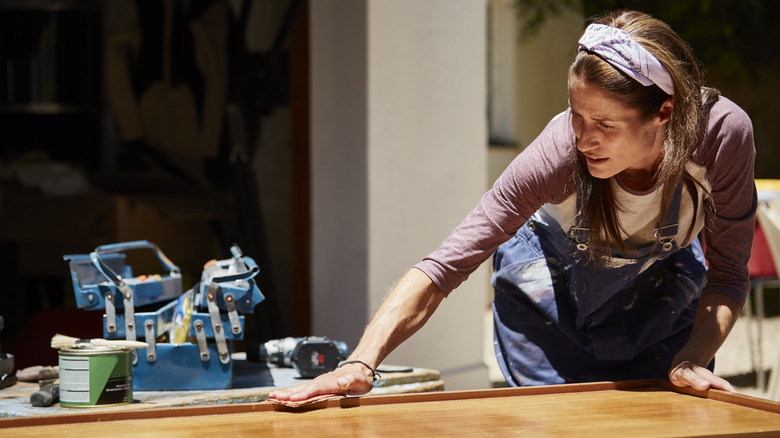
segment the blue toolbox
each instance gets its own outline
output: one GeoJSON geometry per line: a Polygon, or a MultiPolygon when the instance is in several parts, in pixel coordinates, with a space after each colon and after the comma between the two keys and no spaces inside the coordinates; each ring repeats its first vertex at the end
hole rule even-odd
{"type": "Polygon", "coordinates": [[[148,347],[133,351],[133,389],[139,391],[215,389],[232,388],[232,341],[242,339],[244,334],[244,314],[253,313],[254,307],[264,299],[254,279],[260,270],[252,258],[243,255],[237,245],[230,248],[232,258],[224,260],[212,260],[205,264],[199,283],[183,292],[181,270],[169,260],[155,244],[147,241],[135,241],[101,246],[89,254],[63,256],[69,263],[77,306],[87,310],[104,310],[103,325],[104,338],[146,341],[148,347]],[[165,273],[159,274],[134,276],[131,267],[126,264],[126,251],[139,250],[152,250],[165,273]],[[135,308],[146,307],[160,303],[166,303],[154,311],[136,312],[135,308]]]}

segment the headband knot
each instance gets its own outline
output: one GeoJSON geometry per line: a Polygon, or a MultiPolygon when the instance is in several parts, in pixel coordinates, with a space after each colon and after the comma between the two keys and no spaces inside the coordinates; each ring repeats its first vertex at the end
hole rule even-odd
{"type": "Polygon", "coordinates": [[[673,95],[674,87],[672,79],[668,72],[656,57],[636,41],[624,30],[601,24],[590,24],[579,41],[579,46],[600,56],[608,62],[645,86],[656,85],[669,95],[673,95]]]}

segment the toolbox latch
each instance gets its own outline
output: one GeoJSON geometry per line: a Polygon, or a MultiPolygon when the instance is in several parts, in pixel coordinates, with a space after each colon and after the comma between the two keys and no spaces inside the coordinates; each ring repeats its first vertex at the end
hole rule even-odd
{"type": "Polygon", "coordinates": [[[113,292],[109,291],[105,293],[106,326],[106,331],[110,334],[116,333],[117,329],[116,318],[116,311],[115,296],[113,292]]]}
{"type": "MultiPolygon", "coordinates": [[[[136,340],[136,332],[133,293],[132,289],[123,281],[118,277],[119,281],[117,286],[123,297],[123,301],[125,321],[125,329],[126,339],[134,341],[136,340]]],[[[138,359],[137,352],[134,348],[132,351],[133,363],[136,364],[138,359]]]]}
{"type": "Polygon", "coordinates": [[[147,354],[147,360],[150,362],[156,362],[156,341],[154,321],[150,319],[147,319],[144,324],[145,341],[148,345],[146,350],[147,354]]]}
{"type": "Polygon", "coordinates": [[[201,359],[204,362],[208,362],[210,358],[210,355],[208,350],[207,341],[203,324],[202,320],[196,320],[193,325],[195,331],[198,348],[201,359]]]}
{"type": "Polygon", "coordinates": [[[231,326],[231,329],[234,335],[237,335],[241,333],[241,326],[239,318],[238,313],[233,295],[228,293],[229,294],[224,294],[225,305],[231,326]]]}
{"type": "Polygon", "coordinates": [[[219,359],[221,363],[225,364],[229,363],[230,359],[226,342],[226,339],[220,316],[219,308],[216,302],[216,294],[219,289],[218,283],[211,283],[207,290],[207,306],[219,355],[219,359]]]}

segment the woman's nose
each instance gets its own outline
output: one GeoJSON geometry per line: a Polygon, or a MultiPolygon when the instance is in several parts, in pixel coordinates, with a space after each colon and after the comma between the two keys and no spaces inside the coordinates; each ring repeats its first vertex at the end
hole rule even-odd
{"type": "Polygon", "coordinates": [[[584,124],[579,127],[579,129],[574,131],[577,138],[577,146],[580,151],[589,150],[596,144],[596,140],[593,134],[592,130],[588,129],[584,124]]]}

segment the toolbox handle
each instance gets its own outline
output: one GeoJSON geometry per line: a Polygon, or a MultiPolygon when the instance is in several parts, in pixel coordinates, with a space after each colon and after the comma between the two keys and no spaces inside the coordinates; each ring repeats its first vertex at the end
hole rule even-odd
{"type": "Polygon", "coordinates": [[[106,254],[138,249],[151,249],[154,253],[157,259],[166,270],[172,275],[176,275],[180,273],[180,268],[171,262],[162,252],[156,244],[145,240],[127,242],[110,244],[98,246],[89,256],[100,272],[116,284],[121,283],[121,277],[112,270],[101,258],[101,254],[106,254]]]}
{"type": "Polygon", "coordinates": [[[242,261],[248,269],[247,271],[231,275],[221,276],[217,276],[213,277],[211,281],[214,283],[220,283],[234,281],[247,280],[252,278],[256,276],[259,271],[259,268],[254,260],[250,259],[252,258],[243,257],[242,261]]]}

